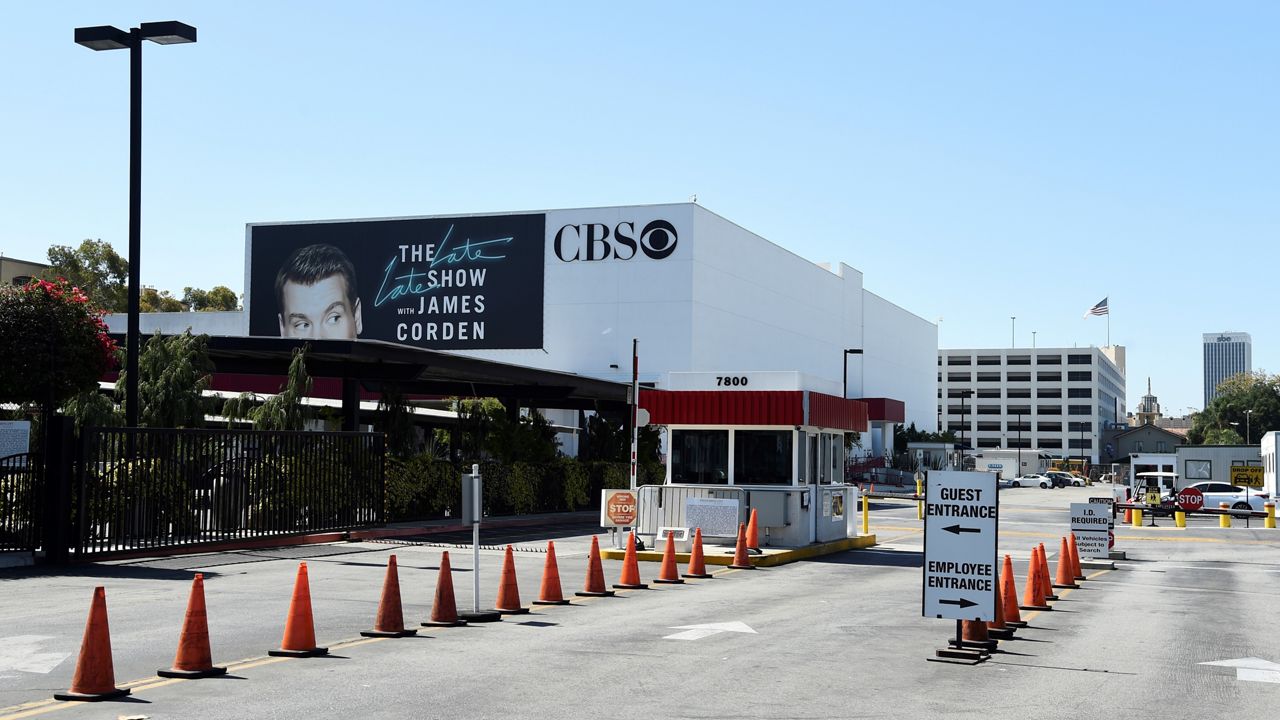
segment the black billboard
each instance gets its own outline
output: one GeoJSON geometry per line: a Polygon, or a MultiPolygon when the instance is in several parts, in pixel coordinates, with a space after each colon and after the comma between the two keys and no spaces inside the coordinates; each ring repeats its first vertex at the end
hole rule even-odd
{"type": "Polygon", "coordinates": [[[543,315],[545,214],[473,217],[373,220],[250,226],[248,311],[251,336],[374,339],[434,349],[535,349],[543,346],[543,315]]]}

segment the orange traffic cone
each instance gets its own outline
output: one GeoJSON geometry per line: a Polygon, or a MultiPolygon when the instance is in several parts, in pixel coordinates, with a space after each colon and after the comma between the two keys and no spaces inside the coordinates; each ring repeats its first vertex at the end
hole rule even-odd
{"type": "Polygon", "coordinates": [[[405,629],[404,624],[396,555],[389,555],[387,570],[383,585],[380,603],[373,630],[361,631],[361,635],[367,637],[403,637],[416,635],[417,629],[405,629]]]}
{"type": "Polygon", "coordinates": [[[636,553],[635,540],[635,534],[633,530],[628,536],[622,571],[619,582],[612,586],[618,589],[647,589],[648,585],[641,581],[636,553]]]}
{"type": "Polygon", "coordinates": [[[1077,543],[1073,532],[1069,539],[1069,549],[1072,560],[1075,581],[1082,581],[1087,579],[1083,574],[1080,562],[1077,543]]]}
{"type": "Polygon", "coordinates": [[[994,619],[986,623],[988,635],[992,638],[999,639],[1012,639],[1014,632],[1014,628],[1007,625],[1004,615],[998,576],[995,588],[994,597],[994,619]]]}
{"type": "Polygon", "coordinates": [[[683,584],[684,580],[680,577],[677,566],[674,542],[674,533],[668,530],[662,563],[659,575],[654,581],[655,583],[666,584],[683,584]]]}
{"type": "Polygon", "coordinates": [[[225,667],[215,667],[212,663],[204,592],[203,575],[198,572],[194,577],[178,647],[172,669],[160,669],[157,674],[162,677],[194,679],[224,675],[227,671],[225,667]]]}
{"type": "Polygon", "coordinates": [[[448,551],[443,551],[440,564],[434,599],[429,620],[419,624],[423,626],[448,627],[466,625],[465,621],[460,619],[458,615],[451,574],[451,565],[448,551]]]}
{"type": "Polygon", "coordinates": [[[729,567],[735,569],[755,569],[751,562],[746,545],[744,524],[740,523],[737,535],[733,560],[729,567]]]}
{"type": "Polygon", "coordinates": [[[979,648],[987,650],[995,649],[998,644],[996,640],[991,639],[987,629],[987,624],[982,621],[963,620],[961,638],[958,643],[954,638],[949,639],[949,644],[954,647],[967,648],[979,648]]]}
{"type": "Polygon", "coordinates": [[[507,545],[505,552],[500,585],[495,606],[496,611],[503,614],[521,614],[528,613],[529,609],[521,606],[514,563],[513,549],[511,545],[507,545]]]}
{"type": "Polygon", "coordinates": [[[1011,558],[1007,553],[1004,558],[1003,565],[1000,575],[1001,599],[1001,606],[1003,611],[1005,624],[1015,628],[1024,627],[1028,624],[1021,620],[1017,598],[1016,585],[1011,558]]]}
{"type": "Polygon", "coordinates": [[[1062,537],[1060,543],[1060,549],[1057,561],[1056,575],[1053,586],[1055,588],[1078,588],[1079,586],[1074,580],[1074,570],[1072,566],[1071,557],[1066,538],[1062,537]]]}
{"type": "Polygon", "coordinates": [[[544,571],[541,584],[539,598],[532,602],[536,605],[567,605],[570,601],[564,600],[553,541],[548,541],[547,556],[544,566],[544,571]]]}
{"type": "Polygon", "coordinates": [[[306,562],[300,562],[293,593],[286,621],[281,648],[267,652],[271,656],[298,657],[314,657],[328,654],[328,649],[316,646],[313,617],[310,597],[308,576],[306,562]]]}
{"type": "Polygon", "coordinates": [[[598,540],[596,536],[592,536],[587,571],[583,590],[575,593],[577,596],[590,597],[604,597],[613,596],[614,592],[606,588],[600,555],[598,540]]]}
{"type": "Polygon", "coordinates": [[[700,527],[695,529],[694,539],[687,570],[683,577],[694,579],[702,579],[714,577],[709,573],[707,573],[704,558],[702,543],[702,536],[700,527]]]}
{"type": "Polygon", "coordinates": [[[759,545],[757,519],[757,509],[752,508],[746,528],[746,543],[748,552],[753,555],[763,554],[759,545]]]}
{"type": "Polygon", "coordinates": [[[1042,571],[1039,562],[1038,553],[1034,547],[1029,562],[1028,573],[1021,606],[1019,606],[1021,610],[1034,610],[1043,611],[1052,609],[1047,604],[1044,597],[1042,580],[1041,575],[1042,571]]]}
{"type": "Polygon", "coordinates": [[[100,701],[123,697],[130,693],[129,689],[115,687],[113,664],[104,587],[98,586],[94,590],[90,611],[86,625],[79,656],[70,689],[66,692],[54,694],[55,699],[73,701],[100,701]]]}
{"type": "Polygon", "coordinates": [[[1047,560],[1047,555],[1043,543],[1038,543],[1038,554],[1041,570],[1040,577],[1043,596],[1046,601],[1055,601],[1059,599],[1057,595],[1053,593],[1053,588],[1049,566],[1047,560]]]}
{"type": "Polygon", "coordinates": [[[1128,525],[1132,523],[1132,508],[1126,508],[1124,512],[1124,524],[1128,525]]]}

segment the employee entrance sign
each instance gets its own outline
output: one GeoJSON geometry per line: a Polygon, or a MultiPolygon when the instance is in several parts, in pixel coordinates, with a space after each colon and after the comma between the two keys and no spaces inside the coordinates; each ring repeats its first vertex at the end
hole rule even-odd
{"type": "Polygon", "coordinates": [[[1071,530],[1076,542],[1078,554],[1083,558],[1104,558],[1108,557],[1111,540],[1112,514],[1110,505],[1101,503],[1072,503],[1070,507],[1071,523],[1071,530]]]}
{"type": "Polygon", "coordinates": [[[996,475],[985,472],[929,471],[926,482],[925,503],[925,539],[922,611],[924,617],[988,621],[995,620],[996,562],[998,531],[998,509],[996,475]]]}

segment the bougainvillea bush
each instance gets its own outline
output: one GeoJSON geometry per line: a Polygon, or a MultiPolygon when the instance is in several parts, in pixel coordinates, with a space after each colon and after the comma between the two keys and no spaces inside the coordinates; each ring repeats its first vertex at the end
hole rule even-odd
{"type": "Polygon", "coordinates": [[[114,364],[117,346],[107,333],[102,310],[94,306],[86,295],[63,278],[53,281],[35,280],[22,287],[0,289],[0,401],[59,405],[76,394],[96,388],[98,381],[114,364]]]}

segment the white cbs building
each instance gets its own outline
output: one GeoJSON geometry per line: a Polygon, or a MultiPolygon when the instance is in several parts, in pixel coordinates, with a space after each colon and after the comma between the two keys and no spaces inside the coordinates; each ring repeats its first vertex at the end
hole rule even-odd
{"type": "Polygon", "coordinates": [[[935,430],[937,326],[864,288],[862,272],[843,264],[832,267],[816,264],[693,203],[546,211],[544,350],[465,351],[472,355],[621,381],[631,380],[632,338],[638,339],[640,383],[665,390],[801,390],[851,398],[885,398],[902,402],[905,417],[877,417],[875,402],[862,443],[865,450],[880,456],[892,442],[892,424],[905,421],[925,430],[935,430]]]}

